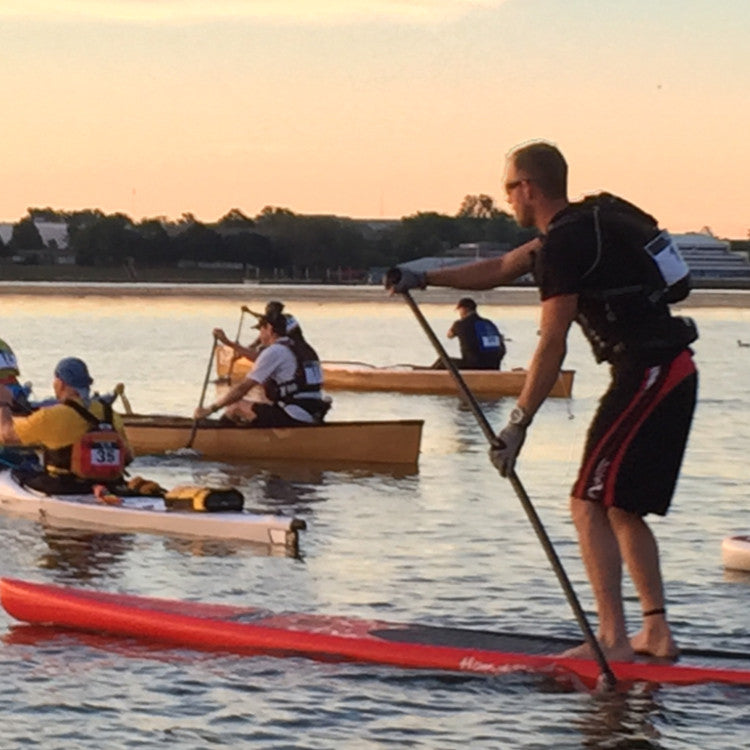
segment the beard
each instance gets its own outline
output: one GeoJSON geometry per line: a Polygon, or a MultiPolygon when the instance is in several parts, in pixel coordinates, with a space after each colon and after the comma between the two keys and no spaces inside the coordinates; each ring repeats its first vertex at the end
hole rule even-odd
{"type": "Polygon", "coordinates": [[[515,216],[517,223],[523,228],[531,228],[535,227],[535,218],[533,208],[527,204],[523,206],[520,206],[516,209],[515,216]]]}

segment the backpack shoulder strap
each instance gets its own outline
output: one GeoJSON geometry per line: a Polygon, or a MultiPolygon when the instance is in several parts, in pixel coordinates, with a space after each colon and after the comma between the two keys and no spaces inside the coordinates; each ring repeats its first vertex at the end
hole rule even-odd
{"type": "Polygon", "coordinates": [[[88,410],[76,401],[70,399],[66,399],[62,403],[75,411],[91,425],[95,427],[98,427],[101,421],[88,410]]]}

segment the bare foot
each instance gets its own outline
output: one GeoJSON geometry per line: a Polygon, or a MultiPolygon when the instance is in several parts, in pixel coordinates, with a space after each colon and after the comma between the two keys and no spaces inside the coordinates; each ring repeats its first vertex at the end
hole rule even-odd
{"type": "Polygon", "coordinates": [[[679,649],[671,634],[669,627],[664,623],[664,627],[646,627],[641,631],[633,636],[630,640],[631,647],[635,653],[649,655],[658,658],[673,660],[677,659],[679,655],[679,649]]]}
{"type": "MultiPolygon", "coordinates": [[[[626,641],[610,647],[600,643],[600,646],[605,657],[609,661],[619,661],[628,662],[634,660],[635,654],[629,643],[626,641]]],[[[589,643],[585,642],[577,646],[563,652],[560,656],[567,658],[586,659],[595,659],[594,651],[589,643]]]]}

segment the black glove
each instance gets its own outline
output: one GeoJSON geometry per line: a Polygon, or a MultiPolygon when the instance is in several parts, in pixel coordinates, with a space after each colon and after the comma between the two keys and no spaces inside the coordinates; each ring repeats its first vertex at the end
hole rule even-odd
{"type": "Polygon", "coordinates": [[[523,426],[519,424],[509,423],[498,435],[498,439],[501,443],[501,447],[494,447],[490,449],[489,453],[491,461],[503,477],[506,477],[513,472],[516,460],[526,437],[527,426],[523,426]]]}
{"type": "Polygon", "coordinates": [[[421,289],[425,289],[427,285],[426,272],[420,272],[401,267],[393,267],[388,270],[384,280],[385,288],[397,293],[404,293],[416,288],[421,289]]]}

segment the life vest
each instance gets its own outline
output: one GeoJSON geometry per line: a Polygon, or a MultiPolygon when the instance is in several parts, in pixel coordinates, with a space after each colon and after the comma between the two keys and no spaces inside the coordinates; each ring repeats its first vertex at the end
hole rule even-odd
{"type": "Polygon", "coordinates": [[[12,414],[23,416],[30,414],[36,407],[30,403],[29,398],[31,391],[30,385],[22,385],[16,381],[14,376],[11,382],[3,382],[3,379],[0,380],[10,391],[13,397],[10,407],[12,414]]]}
{"type": "Polygon", "coordinates": [[[502,358],[505,353],[504,339],[493,322],[477,317],[474,323],[474,329],[479,350],[482,354],[492,354],[500,352],[502,358]]]}
{"type": "Polygon", "coordinates": [[[70,473],[82,479],[105,481],[114,481],[121,478],[125,469],[126,447],[122,438],[113,426],[112,404],[104,402],[104,419],[99,419],[79,403],[72,400],[64,400],[63,404],[73,409],[90,424],[89,430],[74,444],[55,450],[45,449],[45,468],[53,473],[70,473]]]}
{"type": "Polygon", "coordinates": [[[293,379],[281,382],[270,380],[264,384],[265,393],[271,402],[281,406],[293,404],[302,408],[312,416],[315,421],[321,422],[332,404],[322,397],[323,373],[319,358],[314,349],[303,339],[287,339],[276,341],[291,351],[295,358],[297,365],[293,379]]]}
{"type": "Polygon", "coordinates": [[[548,233],[574,222],[590,221],[596,240],[596,253],[593,262],[581,277],[582,287],[579,293],[579,313],[577,319],[592,346],[597,361],[610,360],[626,354],[653,356],[654,352],[680,349],[696,340],[698,336],[694,322],[689,318],[670,315],[669,304],[684,299],[690,292],[690,272],[673,239],[666,230],[661,230],[654,218],[629,202],[608,193],[600,193],[575,204],[548,227],[548,233]],[[613,280],[612,265],[627,266],[629,278],[613,280]]]}
{"type": "Polygon", "coordinates": [[[308,393],[319,393],[323,384],[323,374],[321,365],[316,352],[306,341],[296,341],[289,339],[276,342],[288,348],[293,354],[297,364],[294,378],[287,381],[279,382],[271,380],[266,385],[266,394],[272,402],[291,403],[299,394],[308,393]]]}

